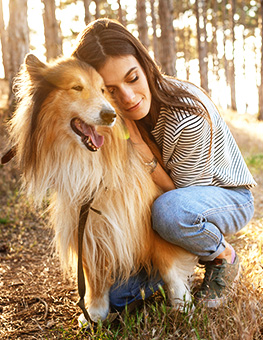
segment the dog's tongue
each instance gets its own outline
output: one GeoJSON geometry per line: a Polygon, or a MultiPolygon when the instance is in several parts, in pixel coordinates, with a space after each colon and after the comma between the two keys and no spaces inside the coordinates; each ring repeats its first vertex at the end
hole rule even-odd
{"type": "Polygon", "coordinates": [[[81,121],[81,125],[82,131],[85,135],[90,137],[93,144],[98,148],[100,148],[103,144],[104,140],[104,136],[99,135],[96,130],[94,126],[88,125],[81,121]]]}

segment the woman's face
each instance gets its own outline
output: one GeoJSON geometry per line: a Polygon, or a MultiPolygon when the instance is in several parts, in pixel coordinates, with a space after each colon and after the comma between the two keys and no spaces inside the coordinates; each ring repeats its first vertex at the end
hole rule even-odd
{"type": "Polygon", "coordinates": [[[142,68],[136,58],[131,55],[118,57],[110,57],[106,62],[103,67],[98,70],[99,74],[101,75],[110,94],[125,118],[132,120],[137,120],[141,119],[147,115],[150,109],[151,103],[151,94],[146,76],[142,68]]]}

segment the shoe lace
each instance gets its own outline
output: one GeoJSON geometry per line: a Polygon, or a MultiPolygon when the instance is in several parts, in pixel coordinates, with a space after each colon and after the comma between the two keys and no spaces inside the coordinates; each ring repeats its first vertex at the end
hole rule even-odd
{"type": "Polygon", "coordinates": [[[203,284],[208,286],[209,282],[215,282],[219,285],[223,287],[227,286],[224,280],[224,276],[223,274],[224,272],[226,267],[226,263],[221,263],[223,264],[206,264],[206,270],[204,279],[203,284]]]}

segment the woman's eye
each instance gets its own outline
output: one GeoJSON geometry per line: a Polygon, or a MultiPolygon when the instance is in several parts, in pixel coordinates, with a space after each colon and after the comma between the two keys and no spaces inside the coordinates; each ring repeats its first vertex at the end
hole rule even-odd
{"type": "Polygon", "coordinates": [[[72,89],[76,91],[82,91],[83,89],[83,87],[79,85],[75,85],[77,86],[73,86],[72,89]]]}
{"type": "Polygon", "coordinates": [[[108,87],[107,89],[110,94],[113,95],[115,91],[115,89],[111,87],[108,87]]]}
{"type": "Polygon", "coordinates": [[[133,77],[130,81],[130,83],[132,83],[136,82],[139,78],[137,75],[133,77]]]}

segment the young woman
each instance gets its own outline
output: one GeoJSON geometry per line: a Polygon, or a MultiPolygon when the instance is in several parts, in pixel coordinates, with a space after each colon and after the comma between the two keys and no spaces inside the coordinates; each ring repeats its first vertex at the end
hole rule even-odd
{"type": "MultiPolygon", "coordinates": [[[[206,272],[203,283],[196,297],[204,302],[209,307],[217,307],[224,301],[226,289],[232,285],[238,275],[239,269],[238,257],[231,245],[225,240],[224,236],[234,234],[246,225],[253,216],[253,198],[249,189],[256,185],[229,130],[209,97],[199,88],[190,83],[163,75],[142,44],[124,27],[120,23],[107,19],[99,19],[89,24],[81,35],[73,55],[93,66],[104,79],[105,85],[124,117],[129,131],[131,140],[141,153],[148,165],[154,181],[163,189],[164,193],[154,203],[152,209],[152,227],[166,240],[196,254],[205,266],[206,272]]],[[[141,299],[141,289],[144,289],[145,299],[154,293],[163,282],[160,277],[148,277],[143,271],[123,285],[116,284],[111,290],[110,296],[111,308],[120,311],[128,304],[141,299]]]]}

